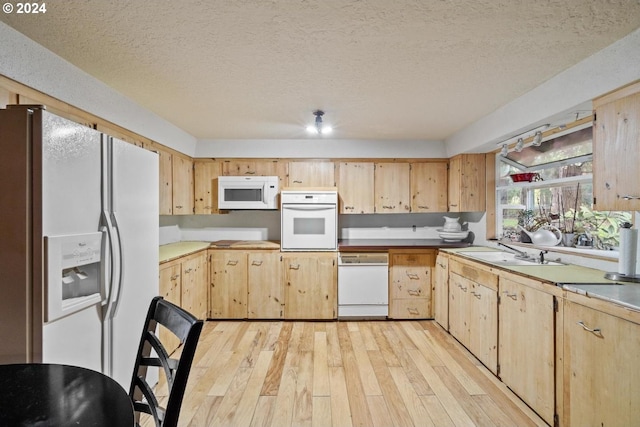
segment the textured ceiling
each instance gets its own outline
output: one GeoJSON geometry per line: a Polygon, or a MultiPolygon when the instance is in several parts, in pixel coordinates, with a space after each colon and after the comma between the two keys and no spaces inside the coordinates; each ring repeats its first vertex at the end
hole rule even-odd
{"type": "Polygon", "coordinates": [[[48,1],[46,15],[1,14],[1,20],[143,106],[200,139],[280,139],[305,137],[304,126],[313,121],[312,110],[325,109],[325,121],[335,126],[334,138],[436,140],[445,138],[640,27],[640,0],[369,0],[357,1],[335,0],[138,0],[48,1]]]}

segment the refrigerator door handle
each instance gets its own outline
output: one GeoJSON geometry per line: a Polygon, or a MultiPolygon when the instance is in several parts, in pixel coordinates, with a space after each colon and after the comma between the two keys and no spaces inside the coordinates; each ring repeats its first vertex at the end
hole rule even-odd
{"type": "Polygon", "coordinates": [[[112,281],[115,287],[110,295],[110,300],[111,308],[108,313],[110,320],[114,317],[117,312],[118,305],[119,305],[124,273],[124,258],[122,241],[117,219],[116,213],[115,211],[111,213],[113,227],[117,235],[117,243],[118,255],[117,259],[118,271],[118,276],[116,281],[112,281]]]}
{"type": "Polygon", "coordinates": [[[122,258],[122,249],[119,241],[120,237],[117,227],[113,221],[113,214],[103,211],[102,215],[108,238],[109,244],[110,264],[109,268],[110,272],[110,278],[103,305],[104,309],[103,314],[103,320],[113,319],[117,303],[117,299],[120,293],[119,289],[122,278],[121,260],[122,258]],[[116,238],[118,241],[116,244],[116,238]]]}

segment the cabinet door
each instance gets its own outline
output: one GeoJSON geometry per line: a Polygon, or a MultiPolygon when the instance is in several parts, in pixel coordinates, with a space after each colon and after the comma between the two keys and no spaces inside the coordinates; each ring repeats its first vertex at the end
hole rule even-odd
{"type": "Polygon", "coordinates": [[[282,276],[282,270],[279,252],[261,250],[248,253],[248,318],[259,319],[282,319],[284,316],[284,294],[282,276]]]}
{"type": "Polygon", "coordinates": [[[408,213],[410,210],[410,167],[408,163],[376,163],[374,176],[375,186],[375,213],[408,213]]]}
{"type": "Polygon", "coordinates": [[[535,289],[501,277],[499,284],[500,297],[499,312],[499,349],[500,379],[530,406],[549,424],[553,425],[555,394],[554,369],[555,363],[554,353],[555,333],[554,320],[555,314],[553,296],[535,289]]]}
{"type": "MultiPolygon", "coordinates": [[[[179,263],[169,267],[161,268],[159,271],[159,289],[160,295],[164,297],[164,299],[181,307],[181,266],[179,263]]],[[[167,329],[161,326],[159,330],[160,341],[164,343],[167,350],[170,354],[179,347],[180,341],[175,335],[167,329]]]]}
{"type": "Polygon", "coordinates": [[[285,319],[332,319],[336,318],[337,302],[336,296],[337,290],[337,278],[336,255],[323,253],[309,254],[289,254],[283,255],[283,270],[285,289],[285,319]]]}
{"type": "Polygon", "coordinates": [[[449,273],[449,333],[464,345],[468,347],[469,343],[469,326],[471,314],[468,309],[468,295],[473,287],[472,282],[455,273],[449,273]]]}
{"type": "Polygon", "coordinates": [[[199,319],[207,319],[207,297],[206,260],[206,252],[188,257],[182,262],[182,307],[199,319]]]}
{"type": "Polygon", "coordinates": [[[193,181],[193,162],[186,158],[179,156],[173,156],[172,162],[173,178],[173,215],[189,215],[193,214],[194,204],[193,181]]]}
{"type": "Polygon", "coordinates": [[[173,211],[173,184],[172,161],[172,154],[169,152],[161,150],[157,150],[159,157],[159,175],[160,173],[159,182],[159,215],[171,215],[173,211]]]}
{"type": "Polygon", "coordinates": [[[410,180],[411,198],[411,212],[447,212],[448,176],[447,162],[426,162],[424,163],[415,163],[411,164],[410,180]]]}
{"type": "Polygon", "coordinates": [[[196,161],[194,163],[194,186],[195,214],[212,214],[218,212],[217,204],[218,194],[218,178],[221,174],[221,166],[219,162],[211,161],[196,161]]]}
{"type": "Polygon", "coordinates": [[[623,93],[630,93],[636,90],[634,94],[618,98],[611,98],[607,97],[604,104],[599,104],[595,101],[596,120],[594,124],[593,145],[593,177],[594,209],[603,210],[640,211],[640,170],[638,166],[640,162],[640,83],[636,83],[635,88],[625,88],[623,93]]]}
{"type": "Polygon", "coordinates": [[[339,164],[339,171],[338,186],[340,201],[340,213],[353,214],[374,213],[374,164],[369,162],[343,162],[339,164]]]}
{"type": "Polygon", "coordinates": [[[434,318],[445,330],[449,330],[449,284],[448,257],[444,255],[440,254],[437,256],[434,277],[434,318]]]}
{"type": "Polygon", "coordinates": [[[626,426],[637,425],[640,418],[640,378],[637,365],[640,352],[640,325],[569,301],[564,301],[564,375],[564,387],[565,403],[563,424],[569,426],[626,426]]]}
{"type": "Polygon", "coordinates": [[[333,162],[319,161],[289,162],[288,169],[288,187],[335,187],[335,167],[333,162]]]}
{"type": "Polygon", "coordinates": [[[247,283],[248,278],[247,261],[247,252],[231,250],[227,251],[217,250],[211,252],[209,302],[210,318],[230,318],[239,319],[247,317],[247,296],[248,292],[247,283]]]}
{"type": "Polygon", "coordinates": [[[432,295],[431,272],[435,254],[431,253],[390,253],[389,282],[389,317],[397,319],[422,318],[433,318],[431,307],[432,295]]]}
{"type": "Polygon", "coordinates": [[[486,210],[486,175],[485,154],[463,154],[450,159],[449,166],[449,190],[448,195],[449,211],[454,212],[479,212],[486,210]]]}
{"type": "Polygon", "coordinates": [[[496,291],[475,282],[471,282],[472,287],[468,291],[467,295],[469,319],[469,341],[468,348],[489,370],[495,374],[497,373],[498,358],[498,300],[496,291]]]}

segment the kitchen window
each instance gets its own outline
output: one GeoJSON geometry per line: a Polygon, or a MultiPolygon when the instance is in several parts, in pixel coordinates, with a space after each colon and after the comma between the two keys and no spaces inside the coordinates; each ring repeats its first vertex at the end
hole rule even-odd
{"type": "Polygon", "coordinates": [[[517,241],[526,238],[519,230],[518,225],[533,229],[546,225],[557,227],[564,234],[574,233],[574,237],[572,241],[567,240],[566,245],[584,245],[601,249],[610,249],[618,246],[619,226],[626,221],[631,221],[631,212],[621,212],[593,211],[592,161],[592,124],[588,122],[550,136],[538,146],[527,145],[519,152],[512,150],[505,157],[497,153],[496,170],[496,223],[497,237],[517,241]]]}

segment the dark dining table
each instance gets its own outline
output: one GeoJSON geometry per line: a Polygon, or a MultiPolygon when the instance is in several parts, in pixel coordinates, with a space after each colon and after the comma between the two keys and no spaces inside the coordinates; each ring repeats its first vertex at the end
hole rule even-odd
{"type": "Polygon", "coordinates": [[[127,392],[115,381],[102,373],[80,367],[55,364],[9,364],[0,366],[0,427],[15,426],[57,427],[66,426],[89,426],[130,427],[135,425],[133,407],[127,392]]]}

